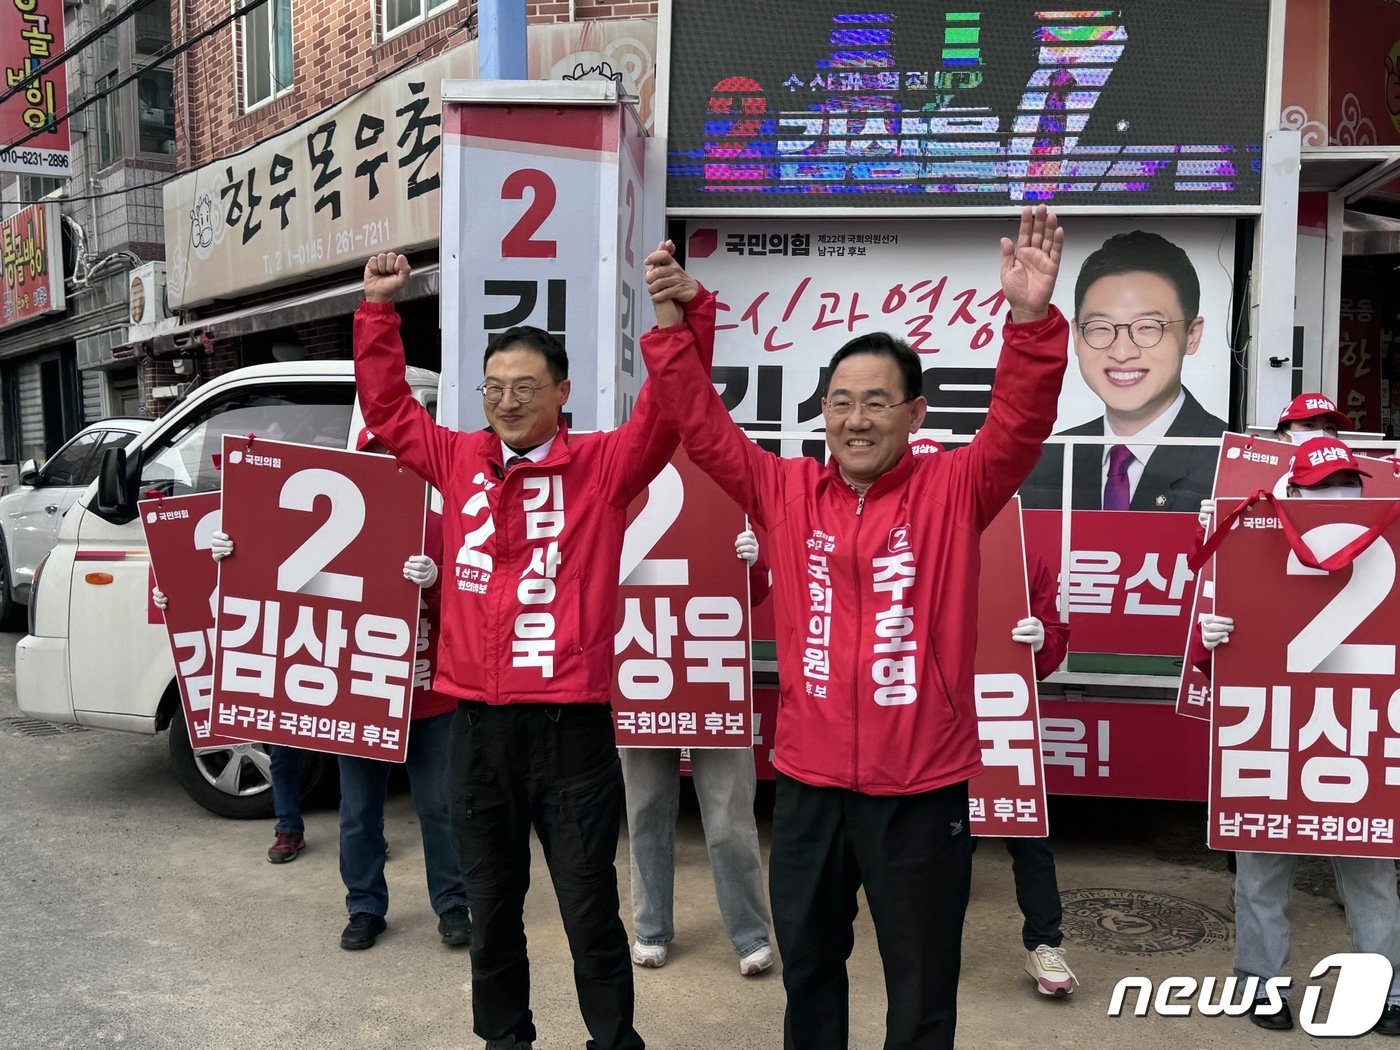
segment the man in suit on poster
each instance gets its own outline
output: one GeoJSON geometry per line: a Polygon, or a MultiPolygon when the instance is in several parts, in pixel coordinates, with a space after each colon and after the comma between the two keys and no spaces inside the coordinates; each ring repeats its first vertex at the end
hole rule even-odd
{"type": "MultiPolygon", "coordinates": [[[[1181,248],[1157,234],[1139,230],[1113,236],[1085,260],[1075,286],[1074,350],[1084,381],[1104,403],[1104,416],[1061,432],[1063,436],[1105,436],[1116,439],[1103,445],[1073,445],[1072,508],[1076,510],[1157,510],[1194,511],[1210,495],[1217,456],[1216,447],[1154,445],[1159,437],[1219,437],[1228,424],[1204,409],[1180,380],[1184,360],[1199,349],[1205,319],[1199,315],[1200,283],[1191,261],[1181,248]]],[[[1062,507],[1061,484],[1064,446],[1050,445],[1021,491],[1025,508],[1056,509],[1062,507]]]]}

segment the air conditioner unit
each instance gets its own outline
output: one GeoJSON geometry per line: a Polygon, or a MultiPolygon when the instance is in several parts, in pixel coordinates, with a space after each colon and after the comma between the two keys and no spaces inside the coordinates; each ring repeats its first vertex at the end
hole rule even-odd
{"type": "Polygon", "coordinates": [[[143,263],[131,271],[129,288],[130,324],[135,327],[153,326],[168,318],[166,291],[166,264],[162,261],[143,263]]]}

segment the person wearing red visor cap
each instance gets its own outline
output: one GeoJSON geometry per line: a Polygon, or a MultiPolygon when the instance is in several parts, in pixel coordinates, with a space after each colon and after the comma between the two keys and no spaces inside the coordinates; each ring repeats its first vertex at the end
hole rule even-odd
{"type": "Polygon", "coordinates": [[[1336,438],[1339,432],[1352,428],[1351,420],[1337,408],[1336,404],[1323,393],[1302,393],[1293,399],[1279,417],[1275,433],[1278,439],[1300,444],[1320,434],[1336,438]]]}
{"type": "MultiPolygon", "coordinates": [[[[1260,984],[1249,1016],[1255,1025],[1269,1030],[1288,1030],[1294,1026],[1287,998],[1272,1013],[1263,990],[1268,979],[1280,976],[1289,954],[1290,931],[1286,913],[1298,859],[1296,855],[1239,851],[1236,858],[1235,908],[1237,933],[1234,970],[1239,978],[1257,977],[1260,984]]],[[[1383,858],[1331,856],[1330,860],[1356,952],[1382,954],[1396,967],[1384,1010],[1373,1031],[1381,1035],[1400,1036],[1400,899],[1397,895],[1395,861],[1383,858]]],[[[1286,488],[1288,498],[1339,499],[1362,497],[1363,478],[1370,476],[1343,441],[1321,435],[1299,449],[1286,488]]],[[[1214,648],[1228,642],[1235,625],[1232,617],[1203,613],[1191,661],[1207,673],[1214,648]]]]}

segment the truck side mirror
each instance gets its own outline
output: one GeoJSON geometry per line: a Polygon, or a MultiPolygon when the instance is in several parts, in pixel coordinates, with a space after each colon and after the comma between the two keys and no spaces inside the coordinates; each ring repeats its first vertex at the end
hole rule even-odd
{"type": "Polygon", "coordinates": [[[130,520],[136,516],[134,479],[129,476],[126,450],[119,448],[109,448],[103,454],[99,473],[96,509],[100,515],[115,524],[120,524],[130,520]]]}

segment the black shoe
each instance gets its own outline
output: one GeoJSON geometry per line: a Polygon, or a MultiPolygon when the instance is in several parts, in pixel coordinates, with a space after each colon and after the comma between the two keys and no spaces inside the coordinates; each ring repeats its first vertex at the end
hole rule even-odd
{"type": "Polygon", "coordinates": [[[1294,1023],[1291,1011],[1287,1000],[1282,1000],[1280,1007],[1276,1013],[1269,1014],[1261,1013],[1261,1008],[1268,1007],[1269,999],[1265,998],[1255,999],[1250,1009],[1249,1014],[1250,1020],[1257,1026],[1267,1030],[1283,1031],[1293,1029],[1294,1023]]]}
{"type": "Polygon", "coordinates": [[[512,1036],[507,1036],[500,1039],[487,1040],[485,1044],[485,1050],[532,1050],[533,1042],[519,1042],[512,1036]]]}
{"type": "Polygon", "coordinates": [[[370,948],[375,944],[378,936],[386,930],[387,924],[383,917],[370,913],[358,912],[351,915],[350,919],[341,936],[340,945],[344,950],[361,950],[370,948]]]}
{"type": "Polygon", "coordinates": [[[1371,1031],[1377,1034],[1392,1036],[1400,1036],[1400,1004],[1388,1004],[1385,1008],[1380,1019],[1371,1031]]]}
{"type": "Polygon", "coordinates": [[[438,929],[443,943],[453,947],[468,945],[471,939],[472,927],[468,907],[464,905],[456,905],[444,911],[439,918],[438,929]]]}

